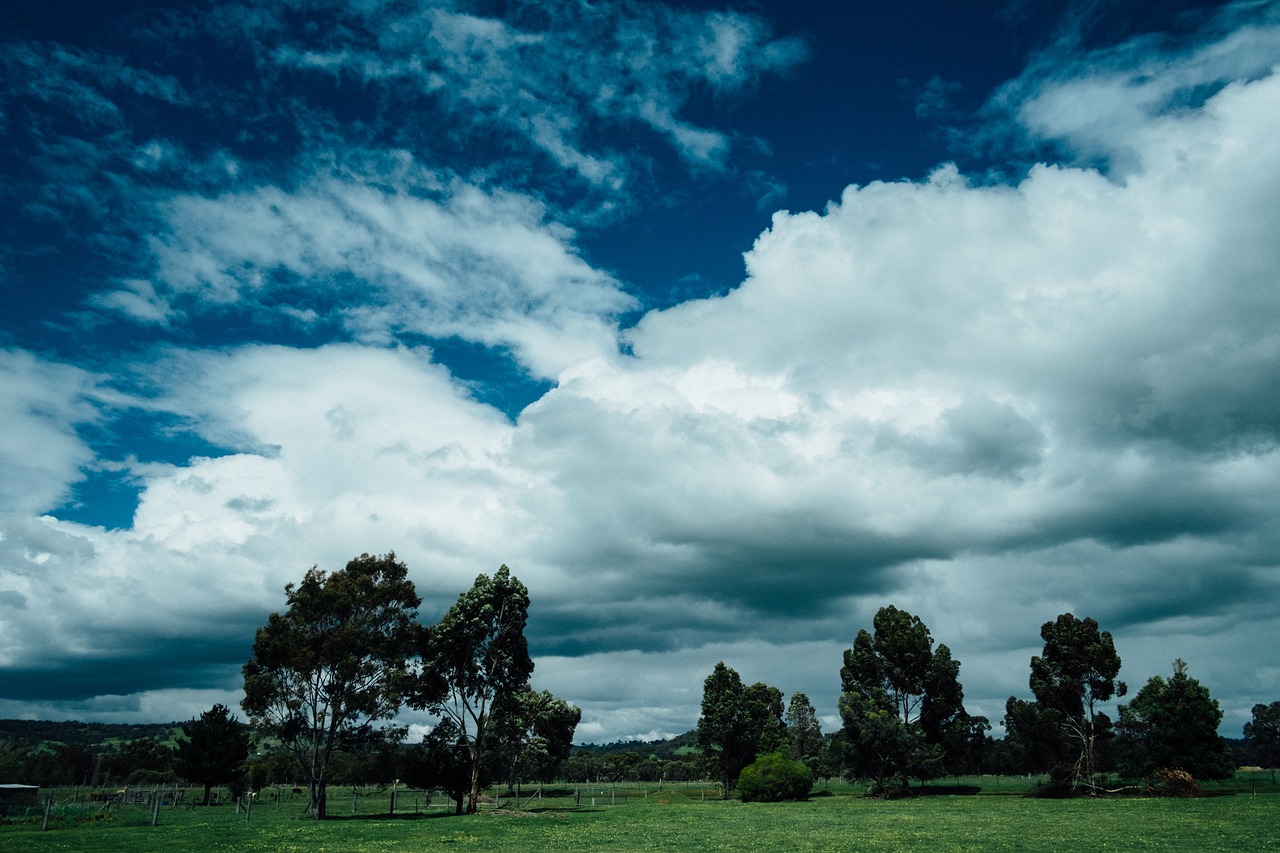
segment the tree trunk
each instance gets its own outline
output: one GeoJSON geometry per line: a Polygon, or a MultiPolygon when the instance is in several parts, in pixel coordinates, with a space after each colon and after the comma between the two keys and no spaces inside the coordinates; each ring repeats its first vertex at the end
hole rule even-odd
{"type": "Polygon", "coordinates": [[[203,805],[206,807],[210,805],[212,783],[205,782],[204,787],[203,805]]]}
{"type": "Polygon", "coordinates": [[[477,754],[473,759],[471,771],[471,779],[470,790],[468,798],[467,814],[474,814],[478,812],[479,787],[480,768],[479,757],[477,754]]]}

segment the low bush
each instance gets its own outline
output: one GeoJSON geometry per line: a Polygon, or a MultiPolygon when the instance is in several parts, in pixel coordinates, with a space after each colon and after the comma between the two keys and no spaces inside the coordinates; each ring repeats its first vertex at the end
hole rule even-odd
{"type": "Polygon", "coordinates": [[[813,784],[813,774],[806,765],[781,753],[773,753],[759,758],[741,772],[738,783],[739,794],[744,802],[772,802],[806,799],[813,784]]]}

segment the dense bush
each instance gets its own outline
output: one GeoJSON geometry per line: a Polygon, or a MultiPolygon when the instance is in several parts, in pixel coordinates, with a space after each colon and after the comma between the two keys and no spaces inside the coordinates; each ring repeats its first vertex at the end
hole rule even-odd
{"type": "Polygon", "coordinates": [[[813,784],[813,774],[804,763],[792,759],[781,753],[773,753],[761,757],[742,770],[738,782],[738,788],[742,801],[774,802],[788,800],[801,800],[806,798],[813,784]]]}

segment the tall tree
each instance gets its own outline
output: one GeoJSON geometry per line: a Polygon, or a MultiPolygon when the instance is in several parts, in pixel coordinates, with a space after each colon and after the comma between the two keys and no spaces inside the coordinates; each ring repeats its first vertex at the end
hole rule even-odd
{"type": "Polygon", "coordinates": [[[226,705],[216,704],[198,718],[182,726],[184,737],[177,741],[175,769],[180,775],[204,787],[203,804],[207,806],[210,802],[211,790],[214,785],[230,783],[237,775],[242,773],[250,751],[251,739],[247,727],[233,716],[231,710],[226,705]]]}
{"type": "Polygon", "coordinates": [[[1280,700],[1267,705],[1259,703],[1252,706],[1252,720],[1244,724],[1243,732],[1251,747],[1255,762],[1271,770],[1273,783],[1275,781],[1276,769],[1280,764],[1280,700]]]}
{"type": "Polygon", "coordinates": [[[851,770],[876,780],[880,789],[891,775],[899,776],[902,790],[908,790],[910,776],[927,777],[940,772],[950,729],[964,722],[963,691],[958,679],[959,666],[943,643],[934,648],[928,628],[918,617],[890,605],[880,609],[873,619],[874,634],[860,629],[851,648],[845,651],[841,672],[842,694],[840,705],[851,760],[851,770]]]}
{"type": "Polygon", "coordinates": [[[1100,631],[1097,622],[1091,618],[1079,619],[1068,612],[1042,625],[1043,653],[1031,659],[1030,686],[1041,709],[1054,718],[1064,739],[1077,747],[1077,756],[1071,771],[1071,785],[1076,788],[1089,787],[1097,770],[1097,749],[1100,739],[1110,736],[1112,720],[1098,707],[1114,697],[1124,697],[1127,688],[1117,677],[1121,664],[1110,632],[1100,631]]]}
{"type": "Polygon", "coordinates": [[[1122,772],[1131,777],[1150,777],[1155,771],[1166,768],[1182,770],[1201,780],[1227,779],[1234,775],[1235,763],[1230,748],[1217,732],[1223,716],[1218,703],[1201,683],[1188,675],[1186,663],[1178,658],[1173,665],[1173,676],[1167,680],[1159,676],[1152,677],[1127,705],[1119,705],[1119,726],[1123,759],[1122,772]]]}
{"type": "Polygon", "coordinates": [[[470,590],[462,594],[439,623],[424,632],[421,650],[424,669],[411,704],[452,719],[468,748],[471,768],[467,812],[477,811],[486,748],[490,745],[489,729],[494,711],[512,700],[516,693],[525,689],[534,667],[524,635],[529,601],[527,588],[503,565],[492,577],[480,574],[470,590]]]}
{"type": "Polygon", "coordinates": [[[720,661],[704,682],[702,709],[697,728],[697,745],[710,756],[723,786],[723,796],[728,799],[742,769],[753,762],[758,755],[787,748],[787,729],[783,720],[782,693],[777,689],[759,682],[744,687],[737,672],[720,661]]]}
{"type": "Polygon", "coordinates": [[[393,717],[402,705],[409,678],[409,661],[416,653],[420,629],[415,614],[420,601],[403,565],[391,552],[381,558],[363,554],[332,574],[313,567],[299,585],[286,585],[287,611],[271,614],[266,625],[257,631],[251,659],[244,665],[245,698],[241,704],[255,726],[278,737],[295,755],[308,778],[311,816],[324,818],[330,756],[345,742],[356,740],[366,743],[374,733],[373,724],[393,717]]]}
{"type": "Polygon", "coordinates": [[[790,739],[791,753],[794,758],[802,762],[813,772],[817,774],[822,764],[822,736],[821,727],[814,707],[806,694],[797,691],[790,699],[786,714],[786,721],[790,739]]]}

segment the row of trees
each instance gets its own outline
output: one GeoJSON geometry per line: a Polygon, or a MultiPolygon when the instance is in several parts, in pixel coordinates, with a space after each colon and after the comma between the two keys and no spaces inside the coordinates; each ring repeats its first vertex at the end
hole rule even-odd
{"type": "MultiPolygon", "coordinates": [[[[835,773],[870,781],[873,793],[890,796],[908,792],[911,779],[925,780],[947,774],[991,772],[1047,772],[1046,794],[1098,793],[1101,781],[1114,771],[1127,780],[1152,780],[1164,771],[1178,771],[1200,780],[1230,778],[1237,758],[1217,732],[1223,716],[1218,703],[1178,659],[1169,678],[1154,676],[1112,720],[1102,705],[1127,694],[1126,684],[1118,679],[1121,662],[1112,637],[1092,619],[1063,614],[1042,626],[1043,652],[1031,658],[1029,683],[1034,699],[1009,698],[1003,722],[1008,736],[1001,742],[991,739],[988,719],[966,713],[958,663],[944,643],[935,646],[927,626],[915,615],[888,605],[876,613],[871,631],[860,630],[844,655],[839,702],[842,730],[824,739],[808,698],[795,693],[784,720],[781,691],[761,683],[743,686],[739,675],[720,661],[705,681],[697,744],[712,757],[727,796],[743,769],[761,756],[785,751],[820,775],[835,773]]],[[[1255,706],[1253,722],[1244,727],[1257,761],[1269,767],[1280,763],[1280,704],[1255,706]]]]}
{"type": "Polygon", "coordinates": [[[546,692],[536,693],[528,683],[534,667],[524,635],[529,600],[527,590],[503,565],[492,577],[482,574],[435,625],[422,625],[416,616],[420,600],[403,564],[391,553],[381,557],[363,554],[335,573],[312,568],[299,585],[286,585],[287,611],[273,614],[257,632],[251,659],[243,666],[245,698],[241,704],[256,729],[278,740],[295,758],[307,779],[312,817],[323,818],[332,760],[337,753],[401,741],[405,730],[386,724],[406,706],[434,715],[439,721],[420,748],[416,782],[445,790],[470,813],[476,810],[480,791],[497,763],[513,774],[525,769],[545,774],[567,756],[581,711],[546,692]]]}

